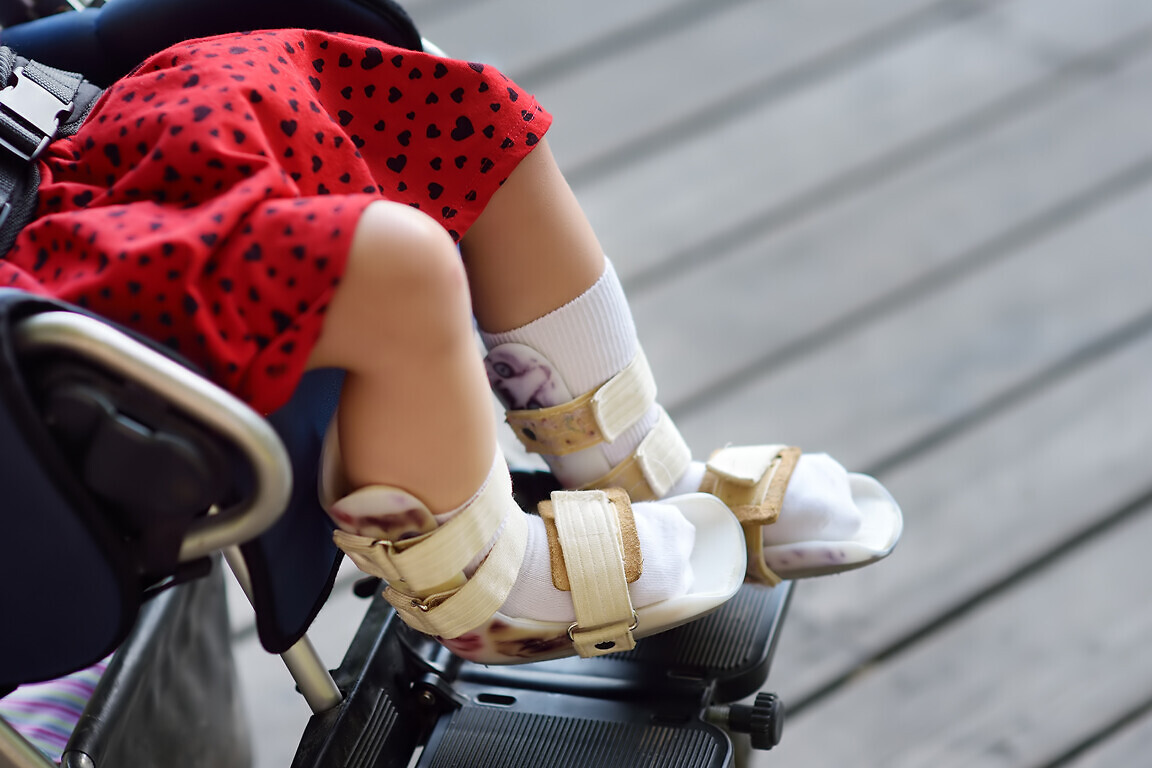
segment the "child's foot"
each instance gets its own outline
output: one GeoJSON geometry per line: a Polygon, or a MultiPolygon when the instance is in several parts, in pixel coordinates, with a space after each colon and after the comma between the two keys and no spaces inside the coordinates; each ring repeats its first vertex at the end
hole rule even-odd
{"type": "Polygon", "coordinates": [[[694,462],[675,426],[655,401],[655,388],[643,354],[638,354],[604,385],[574,398],[554,365],[537,351],[522,344],[510,343],[493,347],[486,361],[490,382],[508,410],[508,422],[527,449],[540,454],[567,487],[601,488],[623,487],[633,499],[659,499],[700,489],[723,499],[743,524],[747,540],[749,577],[769,583],[841,572],[876,562],[891,552],[902,532],[902,514],[891,496],[874,478],[849,472],[826,454],[800,455],[799,449],[776,446],[729,447],[716,452],[708,463],[694,462]]]}
{"type": "Polygon", "coordinates": [[[406,624],[435,637],[460,656],[485,664],[519,663],[571,655],[597,655],[633,648],[635,639],[682,624],[721,605],[735,593],[744,577],[743,535],[724,505],[705,493],[633,506],[623,492],[559,492],[541,508],[541,517],[523,514],[513,500],[507,471],[500,456],[482,490],[459,510],[435,516],[418,499],[399,489],[382,486],[362,488],[329,505],[329,513],[339,527],[334,540],[362,570],[388,582],[385,594],[406,624]]]}
{"type": "Polygon", "coordinates": [[[848,472],[827,454],[800,454],[799,449],[783,446],[727,447],[716,452],[705,466],[694,463],[685,474],[690,477],[700,471],[699,488],[719,496],[740,519],[748,540],[749,576],[768,583],[838,573],[874,563],[890,554],[902,532],[902,518],[896,502],[881,484],[869,476],[848,472]]]}

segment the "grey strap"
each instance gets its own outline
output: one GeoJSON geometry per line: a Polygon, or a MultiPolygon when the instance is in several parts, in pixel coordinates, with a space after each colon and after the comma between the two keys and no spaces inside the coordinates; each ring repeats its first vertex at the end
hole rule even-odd
{"type": "Polygon", "coordinates": [[[32,162],[56,135],[61,123],[72,115],[76,95],[84,78],[77,74],[56,69],[31,61],[22,65],[17,61],[8,78],[9,85],[0,91],[0,146],[24,162],[32,162]]]}
{"type": "Polygon", "coordinates": [[[0,92],[0,256],[10,248],[21,228],[30,220],[35,208],[39,174],[34,161],[56,136],[72,133],[91,108],[100,92],[79,74],[50,67],[18,56],[9,48],[0,46],[0,83],[5,85],[0,92]]]}

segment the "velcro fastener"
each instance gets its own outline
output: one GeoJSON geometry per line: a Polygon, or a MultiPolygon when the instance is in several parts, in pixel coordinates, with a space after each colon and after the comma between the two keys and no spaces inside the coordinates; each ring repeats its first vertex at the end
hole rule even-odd
{"type": "Polygon", "coordinates": [[[462,587],[421,598],[401,592],[389,585],[382,595],[396,610],[406,624],[423,633],[447,639],[456,638],[484,624],[497,612],[506,601],[519,573],[527,544],[528,526],[526,516],[519,512],[508,516],[496,542],[482,563],[462,587]]]}
{"type": "Polygon", "coordinates": [[[570,586],[576,620],[568,632],[578,654],[583,657],[596,656],[635,648],[635,641],[632,632],[636,627],[636,614],[631,601],[625,569],[622,535],[616,506],[606,491],[556,491],[551,496],[551,509],[570,586]]]}
{"type": "Polygon", "coordinates": [[[715,452],[708,462],[700,490],[718,496],[742,523],[771,524],[778,518],[789,480],[801,455],[800,448],[781,445],[726,447],[715,452]]]}
{"type": "MultiPolygon", "coordinates": [[[[639,538],[629,498],[626,492],[619,488],[604,489],[618,517],[626,579],[628,583],[634,583],[642,573],[642,561],[639,538]]],[[[560,591],[571,591],[571,584],[564,561],[553,505],[549,499],[538,504],[538,512],[544,523],[549,549],[553,585],[560,591]]]]}
{"type": "Polygon", "coordinates": [[[447,580],[459,573],[491,542],[507,516],[520,516],[521,512],[512,500],[510,476],[505,472],[494,472],[476,498],[463,510],[433,531],[414,537],[393,542],[367,537],[336,530],[333,535],[336,545],[347,554],[361,570],[379,576],[392,585],[414,595],[420,595],[443,586],[447,580]]]}
{"type": "Polygon", "coordinates": [[[638,350],[636,355],[626,368],[599,387],[561,405],[538,409],[511,410],[506,413],[506,420],[528,452],[561,457],[605,442],[612,442],[645,415],[656,401],[656,386],[654,377],[642,350],[638,350]]]}
{"type": "Polygon", "coordinates": [[[687,470],[691,462],[691,452],[676,426],[664,409],[660,408],[657,422],[631,456],[608,473],[584,487],[599,489],[615,487],[624,488],[632,501],[646,501],[662,498],[687,470]]]}
{"type": "Polygon", "coordinates": [[[603,439],[608,442],[614,441],[626,430],[642,418],[656,401],[657,389],[654,377],[642,349],[638,348],[637,353],[627,367],[596,390],[592,400],[592,409],[603,439]]]}
{"type": "Polygon", "coordinates": [[[727,447],[716,451],[708,462],[700,490],[715,495],[726,504],[740,522],[745,536],[749,575],[771,586],[780,583],[781,578],[768,567],[763,554],[762,526],[774,523],[778,519],[790,478],[801,455],[801,448],[782,445],[764,445],[760,446],[727,447]]]}

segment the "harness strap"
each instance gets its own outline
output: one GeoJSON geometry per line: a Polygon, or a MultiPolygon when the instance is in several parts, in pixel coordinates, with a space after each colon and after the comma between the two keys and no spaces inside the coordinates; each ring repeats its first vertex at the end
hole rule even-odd
{"type": "Polygon", "coordinates": [[[19,231],[29,220],[35,205],[39,174],[34,161],[56,137],[71,134],[87,114],[101,91],[85,81],[82,75],[62,70],[20,57],[9,48],[0,46],[0,83],[5,86],[0,92],[0,255],[9,250],[19,231]]]}
{"type": "Polygon", "coordinates": [[[0,92],[0,146],[25,162],[32,162],[56,135],[62,121],[71,115],[76,94],[83,79],[80,75],[50,68],[30,60],[27,64],[13,68],[7,80],[9,85],[0,92]]]}

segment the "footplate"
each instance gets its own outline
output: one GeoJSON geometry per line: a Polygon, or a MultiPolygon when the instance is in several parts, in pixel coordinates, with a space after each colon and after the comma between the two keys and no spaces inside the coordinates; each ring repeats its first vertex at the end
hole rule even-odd
{"type": "Polygon", "coordinates": [[[722,731],[697,719],[669,716],[663,719],[633,704],[513,689],[479,688],[465,684],[459,688],[473,702],[441,720],[417,764],[418,768],[446,768],[465,765],[475,768],[576,768],[648,765],[692,766],[702,768],[724,768],[731,763],[732,744],[722,731]]]}
{"type": "Polygon", "coordinates": [[[375,597],[342,665],[333,675],[347,698],[337,709],[312,717],[297,753],[293,768],[352,766],[483,766],[487,768],[554,766],[675,765],[679,768],[727,768],[733,761],[732,743],[725,732],[702,717],[709,705],[732,702],[759,690],[766,680],[779,627],[789,603],[790,583],[775,587],[745,584],[733,600],[697,622],[642,640],[634,651],[589,659],[568,659],[515,666],[485,667],[460,660],[431,639],[404,626],[381,598],[375,597]],[[411,756],[423,747],[415,764],[411,756]]]}

